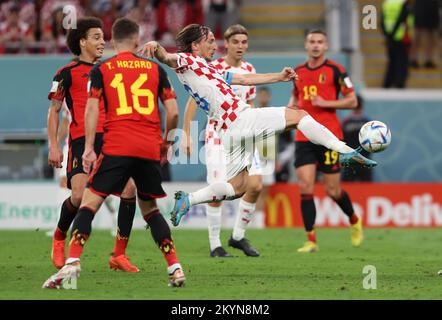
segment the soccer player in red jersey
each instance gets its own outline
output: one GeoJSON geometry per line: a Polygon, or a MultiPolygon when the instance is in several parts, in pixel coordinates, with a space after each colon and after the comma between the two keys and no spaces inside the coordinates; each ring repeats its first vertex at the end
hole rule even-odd
{"type": "MultiPolygon", "coordinates": [[[[328,48],[327,36],[322,30],[313,30],[306,35],[305,47],[308,54],[308,61],[297,66],[295,70],[299,77],[298,81],[294,82],[293,93],[287,106],[305,110],[317,121],[321,123],[340,139],[344,139],[339,120],[336,114],[336,109],[348,109],[357,107],[357,100],[352,83],[344,68],[335,62],[325,57],[325,53],[328,48]],[[341,93],[343,98],[338,98],[341,93]]],[[[338,153],[323,146],[312,143],[302,132],[298,130],[296,136],[295,166],[301,194],[301,209],[308,240],[297,252],[314,252],[318,250],[314,226],[316,215],[316,210],[313,195],[317,168],[323,173],[323,182],[326,192],[339,206],[348,217],[351,225],[351,237],[353,246],[359,246],[363,240],[362,221],[355,213],[349,196],[340,186],[340,166],[338,153]]]]}
{"type": "Polygon", "coordinates": [[[112,27],[112,39],[117,55],[97,64],[92,70],[90,76],[90,89],[85,114],[86,141],[83,156],[83,165],[86,172],[92,171],[85,190],[77,217],[74,221],[72,237],[69,247],[69,256],[64,267],[46,281],[43,287],[52,288],[60,286],[64,281],[77,277],[80,271],[80,258],[84,245],[90,236],[93,217],[107,196],[113,193],[120,193],[130,178],[134,179],[137,189],[138,203],[144,218],[150,228],[153,238],[162,252],[168,264],[169,286],[182,286],[186,280],[176,253],[169,226],[158,209],[155,199],[166,196],[161,184],[160,160],[164,159],[169,143],[161,137],[160,116],[158,106],[158,97],[162,100],[167,116],[166,138],[170,130],[177,128],[178,118],[178,110],[176,102],[176,96],[164,70],[157,63],[133,54],[139,44],[139,26],[131,20],[123,18],[117,20],[112,27]],[[97,158],[97,154],[94,150],[94,142],[99,121],[101,98],[105,101],[106,115],[104,141],[101,155],[97,158]]]}
{"type": "MultiPolygon", "coordinates": [[[[65,265],[65,241],[68,230],[77,213],[87,181],[87,175],[83,168],[81,159],[84,149],[85,140],[84,115],[87,98],[87,85],[89,78],[89,74],[93,66],[103,54],[104,43],[101,19],[90,17],[78,19],[77,29],[71,29],[67,36],[67,44],[71,51],[78,59],[61,68],[54,77],[52,87],[48,97],[51,102],[48,114],[48,132],[49,148],[48,163],[55,168],[61,168],[63,156],[57,136],[59,121],[59,113],[62,108],[63,101],[65,101],[69,109],[72,119],[69,130],[69,152],[67,166],[67,184],[71,192],[71,196],[65,200],[62,206],[59,220],[53,238],[51,258],[54,265],[59,269],[65,265]]],[[[132,180],[121,195],[118,218],[118,230],[113,254],[109,261],[110,268],[131,272],[139,272],[138,268],[132,265],[125,255],[126,248],[131,230],[135,211],[135,186],[132,180]]],[[[100,153],[103,139],[105,112],[103,102],[100,102],[100,113],[95,140],[95,152],[100,153]]]]}

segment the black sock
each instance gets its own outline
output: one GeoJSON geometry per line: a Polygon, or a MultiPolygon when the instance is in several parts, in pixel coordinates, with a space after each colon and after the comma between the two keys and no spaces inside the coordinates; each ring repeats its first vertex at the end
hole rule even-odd
{"type": "Polygon", "coordinates": [[[70,197],[63,202],[59,219],[58,224],[58,228],[64,233],[66,233],[71,225],[78,211],[78,208],[74,207],[71,201],[70,197]]]}
{"type": "Polygon", "coordinates": [[[316,217],[316,209],[314,201],[313,196],[312,194],[301,194],[301,210],[304,224],[306,232],[311,232],[314,228],[315,221],[316,217]]]}
{"type": "Polygon", "coordinates": [[[118,235],[122,238],[129,238],[132,229],[134,217],[136,209],[136,197],[132,198],[120,198],[120,203],[118,213],[118,235]]]}
{"type": "Polygon", "coordinates": [[[348,194],[343,190],[342,190],[340,198],[336,199],[333,199],[347,216],[350,218],[352,217],[354,213],[354,209],[352,203],[348,194]]]}
{"type": "Polygon", "coordinates": [[[81,207],[78,211],[77,215],[74,220],[73,222],[71,236],[71,238],[73,234],[78,234],[85,235],[87,240],[87,238],[91,233],[92,226],[92,222],[94,218],[95,214],[94,213],[90,208],[86,207],[81,207]]]}
{"type": "Polygon", "coordinates": [[[160,246],[165,239],[171,240],[171,234],[169,226],[163,216],[158,209],[144,217],[144,219],[150,227],[152,236],[155,242],[160,246]]]}

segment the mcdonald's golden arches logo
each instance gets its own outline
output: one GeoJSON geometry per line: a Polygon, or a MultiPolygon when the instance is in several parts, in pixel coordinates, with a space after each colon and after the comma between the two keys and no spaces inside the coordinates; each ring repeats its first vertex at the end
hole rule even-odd
{"type": "Polygon", "coordinates": [[[266,200],[267,211],[268,217],[268,227],[274,227],[281,226],[278,223],[278,216],[282,211],[283,217],[283,227],[293,227],[294,225],[292,210],[290,201],[287,194],[282,193],[278,193],[273,196],[268,196],[266,200]],[[280,207],[283,210],[279,210],[280,207]]]}

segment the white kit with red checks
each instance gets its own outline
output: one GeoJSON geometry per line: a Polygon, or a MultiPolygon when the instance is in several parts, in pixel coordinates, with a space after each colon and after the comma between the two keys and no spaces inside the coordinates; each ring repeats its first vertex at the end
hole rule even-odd
{"type": "MultiPolygon", "coordinates": [[[[215,172],[215,177],[210,177],[208,171],[208,179],[209,183],[214,180],[229,180],[237,175],[246,168],[250,171],[255,148],[254,141],[260,140],[285,129],[285,108],[273,108],[253,109],[244,101],[237,96],[230,85],[233,76],[232,72],[226,70],[223,72],[207,63],[205,59],[191,53],[177,53],[177,60],[178,66],[175,70],[178,78],[188,92],[196,102],[199,107],[205,111],[209,118],[208,125],[212,126],[214,132],[211,136],[213,143],[220,142],[224,150],[220,160],[225,162],[225,173],[221,171],[215,172]]],[[[210,154],[205,162],[216,161],[210,154]]]]}

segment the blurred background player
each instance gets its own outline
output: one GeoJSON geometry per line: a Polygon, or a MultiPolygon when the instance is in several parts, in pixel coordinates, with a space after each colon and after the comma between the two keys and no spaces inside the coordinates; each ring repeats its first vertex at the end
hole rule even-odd
{"type": "MultiPolygon", "coordinates": [[[[351,81],[344,68],[340,65],[325,57],[328,46],[326,33],[320,30],[312,30],[306,35],[305,46],[308,56],[308,61],[297,66],[295,70],[299,77],[299,81],[294,81],[293,93],[288,104],[288,108],[297,108],[307,111],[314,119],[322,124],[342,140],[343,135],[336,112],[337,109],[348,109],[356,107],[357,101],[351,81]],[[344,98],[339,99],[340,92],[344,98]]],[[[359,246],[363,240],[362,227],[362,221],[354,212],[353,206],[349,196],[340,186],[340,167],[339,156],[337,152],[311,142],[299,129],[296,134],[295,168],[301,195],[301,210],[308,241],[297,252],[316,252],[319,248],[317,244],[314,226],[316,217],[316,209],[313,195],[317,169],[323,172],[323,182],[326,193],[334,200],[348,217],[351,225],[351,238],[353,246],[359,246]]]]}
{"type": "MultiPolygon", "coordinates": [[[[258,151],[256,150],[254,156],[247,183],[247,191],[240,201],[233,232],[228,242],[229,246],[242,250],[248,256],[258,257],[260,252],[253,248],[245,237],[245,230],[253,218],[257,199],[262,188],[262,171],[258,151]]],[[[227,72],[242,74],[252,74],[257,72],[251,63],[246,62],[243,58],[248,48],[248,33],[246,28],[237,24],[229,27],[224,34],[225,56],[214,61],[210,64],[222,74],[227,72]]],[[[207,180],[209,184],[213,182],[226,180],[226,174],[224,169],[223,152],[221,143],[213,121],[208,121],[206,128],[206,142],[205,146],[206,158],[207,180]]],[[[232,257],[222,246],[220,238],[222,206],[222,202],[211,202],[206,205],[211,257],[232,257]]],[[[255,86],[231,86],[234,92],[238,98],[253,107],[253,100],[256,95],[255,86]]],[[[197,105],[194,99],[190,97],[186,106],[184,130],[190,140],[190,125],[195,116],[197,105]]],[[[192,143],[184,138],[183,149],[190,155],[192,143]]]]}
{"type": "MultiPolygon", "coordinates": [[[[69,30],[67,37],[67,43],[70,50],[78,59],[61,68],[54,77],[51,90],[48,97],[51,101],[48,114],[48,137],[49,145],[48,164],[60,169],[63,157],[57,135],[59,122],[59,113],[64,100],[67,104],[72,118],[69,130],[69,154],[67,162],[67,186],[71,191],[71,195],[63,202],[57,226],[54,233],[51,257],[54,266],[61,268],[65,263],[65,241],[68,230],[77,213],[88,178],[83,168],[81,158],[84,148],[85,139],[84,122],[84,115],[87,97],[87,86],[90,71],[95,62],[103,55],[104,43],[102,28],[102,23],[98,18],[88,18],[78,19],[76,29],[69,30]]],[[[131,180],[121,196],[118,218],[118,232],[113,253],[109,261],[110,268],[131,272],[139,272],[138,268],[132,265],[125,255],[126,248],[132,227],[135,211],[135,187],[131,180]]],[[[95,141],[96,152],[100,154],[103,141],[104,121],[104,105],[101,101],[100,120],[97,128],[97,135],[95,141]]]]}
{"type": "Polygon", "coordinates": [[[438,67],[434,60],[434,54],[439,46],[439,36],[438,34],[440,22],[440,11],[439,7],[442,7],[442,1],[434,0],[416,0],[412,5],[412,13],[414,17],[414,30],[413,41],[410,54],[410,66],[414,68],[418,68],[421,66],[433,69],[438,67]],[[419,52],[422,47],[424,55],[423,65],[419,63],[419,52]]]}
{"type": "MultiPolygon", "coordinates": [[[[364,102],[363,98],[359,95],[357,95],[357,107],[352,110],[351,114],[344,118],[342,124],[342,128],[344,136],[344,140],[347,144],[353,148],[357,148],[360,146],[359,141],[359,132],[361,127],[367,122],[371,120],[364,115],[364,102]]],[[[359,167],[355,167],[348,170],[343,170],[342,181],[349,181],[372,182],[372,173],[373,171],[366,168],[359,167]]],[[[365,157],[369,158],[372,156],[367,151],[363,150],[361,152],[365,157]]]]}
{"type": "Polygon", "coordinates": [[[72,239],[69,246],[69,256],[64,267],[44,283],[43,288],[57,288],[64,280],[80,276],[80,258],[83,248],[91,233],[93,218],[108,195],[122,192],[131,177],[135,181],[137,192],[138,203],[144,218],[150,228],[154,240],[163,254],[168,266],[169,284],[173,286],[182,286],[186,280],[176,253],[169,226],[157,207],[155,199],[167,196],[161,185],[160,161],[164,159],[170,144],[167,140],[168,133],[177,127],[178,119],[178,111],[175,94],[165,72],[157,63],[138,56],[134,54],[139,44],[139,26],[131,20],[122,17],[116,21],[112,28],[112,39],[117,55],[98,64],[92,70],[90,76],[90,87],[85,114],[85,130],[86,136],[84,152],[82,158],[85,171],[91,173],[88,185],[85,190],[79,211],[72,228],[72,239]],[[101,114],[100,103],[105,100],[106,117],[103,150],[98,159],[94,147],[96,130],[101,114]],[[166,138],[162,139],[158,98],[161,98],[167,114],[166,138]],[[126,94],[129,87],[133,95],[126,94]]]}
{"type": "Polygon", "coordinates": [[[403,0],[386,0],[382,3],[381,20],[381,27],[386,41],[388,60],[384,81],[384,88],[405,88],[407,79],[409,74],[409,54],[411,43],[410,33],[412,29],[412,19],[410,5],[409,1],[403,0]]]}

